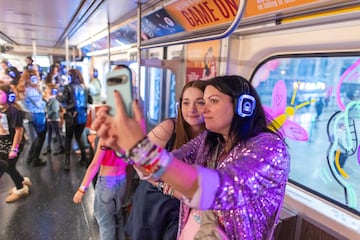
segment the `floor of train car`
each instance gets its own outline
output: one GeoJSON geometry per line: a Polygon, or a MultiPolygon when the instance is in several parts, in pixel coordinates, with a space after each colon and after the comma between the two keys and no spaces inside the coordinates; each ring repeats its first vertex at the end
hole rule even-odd
{"type": "Polygon", "coordinates": [[[40,156],[47,161],[47,165],[35,168],[25,162],[28,145],[26,145],[17,164],[18,169],[21,174],[30,178],[32,182],[31,192],[29,196],[9,204],[5,202],[8,192],[14,185],[9,176],[5,173],[0,180],[0,239],[5,240],[20,240],[24,239],[31,240],[60,240],[64,239],[68,240],[99,239],[99,235],[98,226],[93,214],[94,188],[90,187],[85,195],[81,204],[74,204],[72,200],[73,196],[81,182],[86,170],[85,167],[80,165],[79,160],[80,156],[73,154],[71,161],[71,167],[69,172],[63,170],[63,162],[64,154],[54,156],[53,155],[40,156]]]}

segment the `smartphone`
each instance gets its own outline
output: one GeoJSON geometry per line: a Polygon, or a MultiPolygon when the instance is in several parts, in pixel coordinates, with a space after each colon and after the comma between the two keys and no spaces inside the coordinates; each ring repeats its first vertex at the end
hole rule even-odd
{"type": "Polygon", "coordinates": [[[133,90],[132,84],[131,71],[129,68],[123,67],[123,68],[111,71],[106,75],[107,98],[106,103],[110,107],[109,114],[114,115],[115,113],[115,109],[114,90],[115,90],[119,91],[122,97],[126,111],[129,116],[132,116],[132,102],[133,98],[132,93],[132,88],[133,90]]]}

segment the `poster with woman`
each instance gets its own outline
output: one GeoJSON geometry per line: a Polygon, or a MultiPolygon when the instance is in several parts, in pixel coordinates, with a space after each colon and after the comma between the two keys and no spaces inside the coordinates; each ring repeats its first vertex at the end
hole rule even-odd
{"type": "Polygon", "coordinates": [[[215,40],[211,41],[198,43],[187,44],[186,64],[186,81],[200,80],[207,80],[214,77],[218,74],[217,69],[218,69],[220,50],[220,40],[215,40]]]}

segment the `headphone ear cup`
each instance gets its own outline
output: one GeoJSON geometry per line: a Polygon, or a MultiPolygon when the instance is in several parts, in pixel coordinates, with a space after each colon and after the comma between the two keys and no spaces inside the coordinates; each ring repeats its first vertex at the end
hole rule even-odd
{"type": "Polygon", "coordinates": [[[11,92],[10,91],[7,95],[7,99],[8,103],[14,103],[16,99],[16,97],[15,93],[11,92]]]}
{"type": "Polygon", "coordinates": [[[175,104],[175,116],[178,116],[179,108],[180,107],[179,104],[178,100],[175,104]]]}
{"type": "Polygon", "coordinates": [[[250,95],[246,94],[244,94],[239,97],[236,105],[236,109],[235,109],[237,113],[240,117],[249,117],[253,115],[254,110],[256,106],[256,101],[254,97],[250,95]]]}
{"type": "Polygon", "coordinates": [[[52,88],[51,91],[52,96],[53,95],[57,95],[58,91],[56,88],[52,88]]]}

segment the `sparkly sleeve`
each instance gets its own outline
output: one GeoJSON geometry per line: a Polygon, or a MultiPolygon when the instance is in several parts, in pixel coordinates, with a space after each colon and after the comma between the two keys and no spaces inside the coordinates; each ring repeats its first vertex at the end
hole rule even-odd
{"type": "Polygon", "coordinates": [[[289,172],[289,155],[287,151],[285,143],[281,139],[275,135],[270,133],[263,133],[247,142],[245,146],[238,145],[230,152],[228,156],[218,167],[218,171],[220,183],[215,195],[215,199],[210,209],[225,210],[229,210],[238,208],[248,204],[259,202],[265,205],[270,202],[277,202],[283,195],[289,172]]]}
{"type": "Polygon", "coordinates": [[[204,140],[207,134],[207,131],[203,131],[199,136],[193,139],[181,147],[177,149],[172,151],[172,155],[176,158],[185,162],[189,164],[200,164],[204,161],[203,157],[199,158],[198,153],[201,155],[205,155],[204,154],[200,154],[204,152],[204,140]]]}

